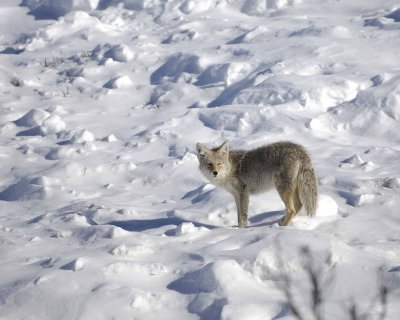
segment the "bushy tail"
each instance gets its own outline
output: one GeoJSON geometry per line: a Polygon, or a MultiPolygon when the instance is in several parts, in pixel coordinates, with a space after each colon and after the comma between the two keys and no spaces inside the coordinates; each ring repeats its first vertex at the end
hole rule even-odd
{"type": "Polygon", "coordinates": [[[306,211],[308,216],[314,216],[316,212],[317,208],[318,196],[318,185],[316,176],[313,168],[311,163],[303,163],[300,167],[298,178],[298,186],[300,201],[304,207],[306,211]]]}

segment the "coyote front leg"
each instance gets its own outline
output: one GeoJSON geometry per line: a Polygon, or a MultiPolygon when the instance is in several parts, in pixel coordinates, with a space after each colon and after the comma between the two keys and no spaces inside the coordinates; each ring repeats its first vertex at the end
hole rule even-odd
{"type": "Polygon", "coordinates": [[[245,185],[244,184],[239,186],[237,190],[235,190],[234,196],[237,209],[238,219],[238,227],[241,228],[245,228],[247,225],[247,218],[249,202],[249,188],[245,185]]]}

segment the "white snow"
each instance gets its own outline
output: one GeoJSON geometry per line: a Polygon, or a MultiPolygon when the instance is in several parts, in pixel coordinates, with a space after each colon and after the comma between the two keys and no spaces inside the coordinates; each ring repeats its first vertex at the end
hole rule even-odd
{"type": "Polygon", "coordinates": [[[106,88],[112,89],[125,88],[129,88],[133,86],[133,82],[131,80],[128,76],[124,75],[125,76],[120,76],[109,81],[103,86],[106,88]]]}
{"type": "Polygon", "coordinates": [[[322,305],[325,320],[350,319],[349,311],[354,303],[359,313],[376,320],[380,316],[379,285],[389,288],[386,319],[397,320],[400,313],[400,127],[400,5],[398,0],[341,1],[331,0],[101,0],[2,0],[0,6],[0,319],[197,319],[218,320],[294,319],[281,286],[290,277],[295,300],[307,319],[311,319],[311,287],[304,263],[309,248],[313,265],[325,279],[322,305]],[[208,184],[198,170],[195,144],[201,142],[216,145],[228,139],[234,148],[250,148],[285,139],[303,144],[310,154],[319,179],[320,195],[316,217],[308,217],[302,210],[289,227],[280,226],[285,209],[276,191],[251,197],[248,229],[238,229],[234,199],[225,191],[208,184]]]}
{"type": "Polygon", "coordinates": [[[49,113],[43,110],[39,109],[32,109],[20,118],[15,121],[15,124],[19,126],[32,127],[41,125],[45,119],[49,117],[49,113]]]}

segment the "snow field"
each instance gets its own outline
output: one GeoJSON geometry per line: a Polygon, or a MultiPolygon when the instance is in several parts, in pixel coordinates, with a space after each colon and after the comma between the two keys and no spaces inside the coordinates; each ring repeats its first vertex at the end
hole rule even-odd
{"type": "Polygon", "coordinates": [[[0,243],[2,254],[0,281],[0,319],[294,319],[282,289],[284,275],[290,278],[300,310],[310,318],[311,288],[304,265],[307,247],[324,284],[323,305],[325,319],[347,319],[352,303],[374,318],[382,311],[374,302],[381,282],[389,289],[386,319],[397,319],[400,277],[398,207],[400,202],[399,143],[399,5],[395,0],[342,2],[273,0],[269,1],[130,1],[22,1],[22,7],[8,0],[1,7],[0,35],[0,107],[0,243]],[[320,191],[319,208],[314,219],[300,214],[289,228],[279,226],[285,209],[276,191],[251,197],[248,229],[238,229],[234,201],[229,194],[208,184],[198,171],[194,145],[199,141],[213,146],[228,139],[236,148],[251,148],[279,140],[290,140],[303,144],[310,153],[319,178],[320,191]]]}

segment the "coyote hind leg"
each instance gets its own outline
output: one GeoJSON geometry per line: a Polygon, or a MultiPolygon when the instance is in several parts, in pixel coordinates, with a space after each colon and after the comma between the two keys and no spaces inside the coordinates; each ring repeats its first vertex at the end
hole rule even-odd
{"type": "MultiPolygon", "coordinates": [[[[295,216],[300,208],[298,207],[297,198],[295,201],[295,191],[291,188],[290,187],[286,188],[278,187],[278,192],[280,196],[286,207],[287,211],[286,215],[283,222],[283,225],[286,226],[290,224],[292,220],[295,216]]],[[[301,203],[300,206],[301,208],[301,203]]]]}
{"type": "Polygon", "coordinates": [[[300,189],[296,188],[293,199],[294,209],[295,207],[296,214],[301,210],[302,206],[301,200],[300,199],[299,190],[300,189]]]}

